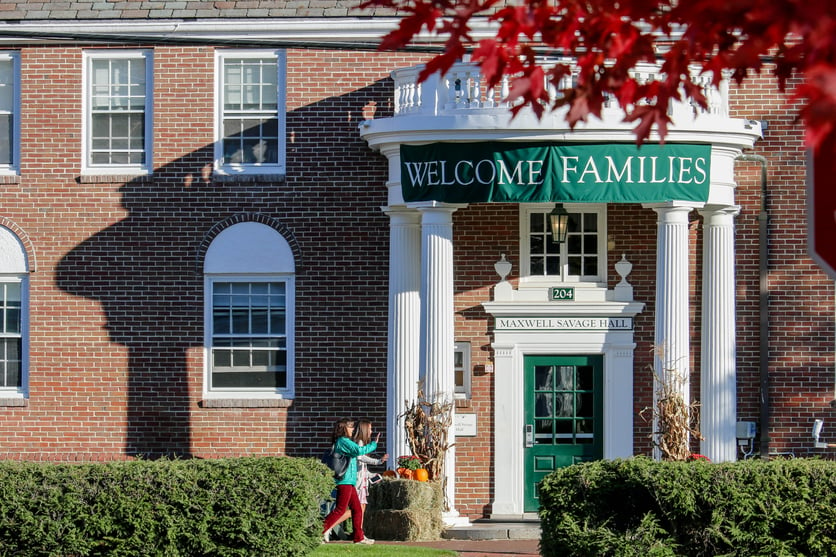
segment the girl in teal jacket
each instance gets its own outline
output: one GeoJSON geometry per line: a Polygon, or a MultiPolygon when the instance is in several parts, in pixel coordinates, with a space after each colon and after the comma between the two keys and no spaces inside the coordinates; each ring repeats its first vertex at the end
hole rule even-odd
{"type": "Polygon", "coordinates": [[[363,515],[361,506],[355,486],[357,478],[357,456],[367,454],[376,450],[380,434],[378,433],[375,440],[362,447],[351,439],[354,428],[354,421],[344,419],[335,423],[332,439],[336,451],[350,457],[348,467],[344,476],[336,481],[337,495],[335,507],[325,519],[323,526],[323,537],[336,524],[349,507],[351,512],[353,527],[353,543],[373,544],[374,540],[365,537],[362,528],[363,515]]]}

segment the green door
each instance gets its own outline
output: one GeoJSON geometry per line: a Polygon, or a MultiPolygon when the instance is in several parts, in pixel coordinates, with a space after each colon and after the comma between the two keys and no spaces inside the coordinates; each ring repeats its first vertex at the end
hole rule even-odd
{"type": "Polygon", "coordinates": [[[525,374],[525,436],[524,463],[525,467],[524,512],[536,512],[539,508],[538,485],[543,478],[555,469],[584,461],[603,458],[602,441],[603,389],[603,357],[599,355],[526,356],[524,360],[525,374]]]}

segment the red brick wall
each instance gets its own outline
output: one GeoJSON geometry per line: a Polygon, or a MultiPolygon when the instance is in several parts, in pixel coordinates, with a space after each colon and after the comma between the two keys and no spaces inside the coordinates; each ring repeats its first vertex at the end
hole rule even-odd
{"type": "MultiPolygon", "coordinates": [[[[214,60],[211,47],[154,47],[154,176],[130,181],[81,178],[81,48],[36,46],[21,49],[22,111],[21,179],[2,186],[0,218],[27,234],[37,266],[31,274],[30,398],[26,407],[0,407],[0,458],[59,459],[115,459],[138,453],[178,453],[203,457],[251,454],[316,455],[325,445],[334,419],[341,416],[370,417],[381,431],[385,420],[387,321],[388,219],[379,208],[386,204],[387,163],[359,138],[358,124],[373,112],[388,117],[392,110],[391,70],[424,60],[418,55],[298,50],[288,51],[287,180],[274,182],[212,181],[214,60]],[[214,226],[238,214],[280,221],[302,254],[297,263],[296,396],[290,408],[207,408],[200,404],[203,381],[203,303],[200,246],[214,226]]],[[[815,416],[833,422],[834,287],[806,256],[803,148],[793,112],[764,76],[735,95],[735,117],[768,120],[769,128],[755,150],[769,159],[769,336],[773,450],[807,455],[810,447],[809,428],[815,416]]],[[[518,213],[514,204],[473,205],[454,214],[456,340],[471,341],[473,397],[465,411],[477,413],[478,436],[457,439],[457,507],[462,514],[478,517],[490,511],[493,452],[491,321],[482,308],[498,278],[492,266],[504,252],[519,274],[518,213]]],[[[614,246],[607,263],[610,287],[619,281],[613,266],[623,252],[634,266],[629,280],[646,308],[635,320],[634,444],[638,453],[650,454],[649,427],[638,414],[652,403],[656,237],[656,213],[635,205],[610,205],[607,228],[614,246]]],[[[756,421],[759,415],[758,252],[759,168],[750,163],[738,165],[740,215],[736,219],[739,418],[756,421]]],[[[695,212],[691,229],[692,393],[698,400],[701,279],[701,222],[695,212]]]]}
{"type": "MultiPolygon", "coordinates": [[[[735,116],[767,121],[768,127],[753,153],[767,157],[768,179],[766,204],[769,220],[768,232],[769,360],[771,451],[799,456],[826,455],[826,451],[812,450],[811,428],[814,418],[825,418],[824,437],[833,436],[836,412],[829,403],[834,399],[834,300],[836,296],[834,285],[810,258],[807,249],[807,227],[805,181],[805,152],[802,132],[796,120],[798,105],[774,90],[774,79],[767,71],[735,96],[735,116]]],[[[739,202],[743,208],[738,221],[739,316],[738,359],[740,416],[757,422],[760,404],[755,385],[760,381],[758,358],[759,343],[758,332],[757,216],[760,209],[760,167],[754,163],[741,164],[739,202]]]]}

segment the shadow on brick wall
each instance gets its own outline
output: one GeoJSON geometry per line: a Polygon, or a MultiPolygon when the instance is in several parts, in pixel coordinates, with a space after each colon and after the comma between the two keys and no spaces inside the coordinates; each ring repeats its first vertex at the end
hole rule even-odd
{"type": "MultiPolygon", "coordinates": [[[[301,255],[296,272],[296,395],[290,409],[249,408],[238,423],[213,424],[221,454],[253,454],[253,436],[269,436],[268,451],[301,456],[317,455],[328,442],[333,420],[341,416],[370,417],[382,430],[386,409],[386,366],[388,222],[380,207],[386,204],[387,163],[359,138],[358,125],[370,104],[383,104],[391,98],[391,85],[384,80],[354,92],[296,109],[287,115],[287,178],[276,181],[218,180],[212,175],[213,147],[210,143],[153,171],[153,175],[124,183],[80,182],[76,187],[112,193],[118,187],[126,217],[92,234],[67,252],[56,269],[57,284],[64,292],[98,302],[105,316],[107,340],[128,348],[127,370],[117,351],[90,355],[88,373],[127,387],[113,396],[127,398],[126,454],[152,456],[166,455],[195,456],[193,431],[196,412],[211,413],[214,409],[199,408],[203,385],[204,285],[201,257],[208,233],[233,215],[266,216],[281,224],[281,232],[298,243],[301,255]],[[232,438],[226,448],[219,439],[232,438]]],[[[92,230],[120,209],[104,203],[87,214],[92,230]]]]}

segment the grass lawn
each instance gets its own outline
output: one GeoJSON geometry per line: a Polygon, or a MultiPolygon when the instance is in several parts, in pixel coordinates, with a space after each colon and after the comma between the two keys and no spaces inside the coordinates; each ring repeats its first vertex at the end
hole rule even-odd
{"type": "Polygon", "coordinates": [[[344,544],[331,543],[322,545],[309,555],[313,557],[349,556],[378,557],[452,557],[458,555],[458,552],[430,548],[384,544],[366,545],[344,544]]]}

